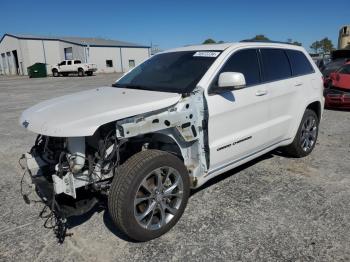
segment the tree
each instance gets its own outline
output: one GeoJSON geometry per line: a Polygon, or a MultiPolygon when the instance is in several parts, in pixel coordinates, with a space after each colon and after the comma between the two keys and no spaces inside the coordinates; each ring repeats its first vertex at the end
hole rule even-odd
{"type": "Polygon", "coordinates": [[[318,52],[321,47],[321,45],[320,41],[316,41],[312,43],[310,47],[316,54],[320,53],[318,52]]]}
{"type": "Polygon", "coordinates": [[[334,47],[332,41],[326,37],[324,38],[323,39],[319,41],[321,46],[320,48],[324,54],[329,53],[333,50],[334,50],[334,47]]]}
{"type": "Polygon", "coordinates": [[[302,43],[297,41],[293,41],[292,44],[298,46],[302,46],[302,43]]]}
{"type": "Polygon", "coordinates": [[[216,42],[216,41],[210,38],[206,39],[202,44],[215,44],[216,42]]]}
{"type": "Polygon", "coordinates": [[[294,40],[293,42],[293,39],[289,38],[287,40],[288,43],[299,46],[302,46],[302,43],[299,42],[294,40]]]}
{"type": "Polygon", "coordinates": [[[270,41],[270,39],[264,35],[262,34],[258,34],[260,35],[257,35],[251,39],[249,40],[262,41],[270,41]]]}

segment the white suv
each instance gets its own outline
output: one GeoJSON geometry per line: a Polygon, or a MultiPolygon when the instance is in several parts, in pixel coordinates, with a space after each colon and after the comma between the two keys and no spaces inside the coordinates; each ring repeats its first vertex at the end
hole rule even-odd
{"type": "Polygon", "coordinates": [[[198,188],[210,179],[278,147],[284,147],[285,151],[295,157],[304,157],[312,151],[316,143],[319,123],[324,105],[322,75],[303,47],[279,43],[240,42],[223,44],[182,47],[157,54],[119,79],[112,87],[102,87],[43,102],[24,111],[20,119],[21,125],[39,135],[33,148],[25,156],[28,169],[39,193],[64,225],[65,218],[88,210],[96,203],[101,193],[107,195],[110,214],[117,228],[134,240],[145,241],[158,237],[172,228],[181,216],[187,203],[191,188],[198,188]]]}

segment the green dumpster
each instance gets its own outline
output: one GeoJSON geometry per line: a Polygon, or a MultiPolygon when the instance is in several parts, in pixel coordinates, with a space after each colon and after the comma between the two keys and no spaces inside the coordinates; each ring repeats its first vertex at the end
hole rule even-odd
{"type": "Polygon", "coordinates": [[[47,76],[46,63],[36,63],[27,68],[29,77],[32,78],[48,77],[47,76]]]}

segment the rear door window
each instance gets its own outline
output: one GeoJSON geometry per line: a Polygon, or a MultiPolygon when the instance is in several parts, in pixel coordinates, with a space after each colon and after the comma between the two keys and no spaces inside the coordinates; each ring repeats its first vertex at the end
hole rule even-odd
{"type": "Polygon", "coordinates": [[[266,82],[280,80],[291,77],[291,75],[292,75],[290,66],[286,53],[281,49],[261,49],[261,54],[263,67],[263,77],[264,81],[268,81],[266,82]]]}
{"type": "Polygon", "coordinates": [[[293,76],[297,76],[302,75],[309,74],[314,72],[314,70],[308,59],[306,57],[302,52],[295,50],[286,50],[292,69],[292,72],[293,76]]]}
{"type": "Polygon", "coordinates": [[[223,67],[221,72],[238,72],[243,74],[245,78],[247,86],[255,85],[260,83],[260,74],[258,58],[256,49],[245,49],[247,50],[242,50],[235,53],[231,56],[223,67]]]}

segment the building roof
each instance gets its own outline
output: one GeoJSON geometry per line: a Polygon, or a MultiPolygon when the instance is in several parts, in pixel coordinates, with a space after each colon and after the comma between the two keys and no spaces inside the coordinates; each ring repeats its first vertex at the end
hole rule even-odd
{"type": "Polygon", "coordinates": [[[85,46],[90,45],[88,46],[99,47],[123,47],[146,48],[150,48],[150,46],[141,45],[133,43],[117,40],[107,39],[101,38],[95,37],[97,38],[91,37],[72,37],[66,36],[68,37],[62,36],[64,37],[54,36],[46,36],[18,34],[9,34],[7,33],[1,38],[0,43],[5,36],[9,36],[14,37],[18,39],[39,40],[48,40],[59,41],[80,45],[85,46]]]}

